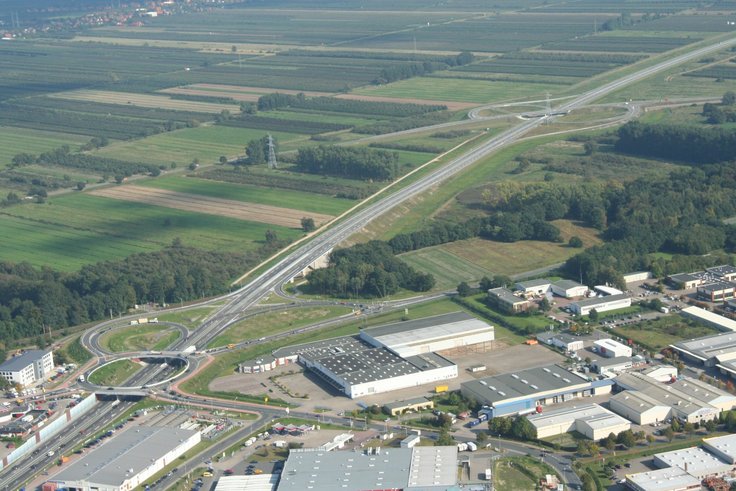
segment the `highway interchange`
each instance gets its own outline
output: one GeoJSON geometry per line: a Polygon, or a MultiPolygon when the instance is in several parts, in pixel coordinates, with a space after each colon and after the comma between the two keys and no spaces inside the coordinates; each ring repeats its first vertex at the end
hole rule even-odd
{"type": "MultiPolygon", "coordinates": [[[[193,344],[199,350],[234,323],[246,316],[281,307],[256,307],[257,303],[271,291],[277,290],[309,265],[370,222],[394,207],[434,187],[502,148],[510,145],[529,134],[532,130],[557,116],[543,115],[542,117],[524,120],[435,170],[398,190],[367,204],[294,250],[234,292],[202,303],[211,304],[225,299],[226,303],[206,319],[198,329],[191,331],[181,325],[172,325],[182,332],[182,337],[168,350],[181,351],[193,344]]],[[[579,109],[621,88],[688,61],[736,45],[736,39],[729,39],[685,53],[630,74],[574,97],[554,108],[554,114],[562,114],[579,109]]],[[[74,426],[67,428],[42,447],[51,449],[63,444],[69,446],[81,439],[79,432],[82,428],[90,434],[100,430],[131,406],[125,401],[109,411],[96,411],[74,426]]],[[[284,415],[283,409],[266,406],[256,406],[243,403],[206,399],[186,394],[171,395],[171,400],[223,409],[252,409],[260,414],[259,421],[266,422],[284,415]]],[[[26,482],[35,467],[49,459],[41,452],[0,473],[0,489],[8,489],[26,482]]],[[[85,332],[81,343],[102,359],[113,356],[99,345],[99,335],[122,322],[117,319],[101,323],[85,332]]],[[[547,455],[544,460],[556,468],[568,483],[579,486],[580,480],[569,468],[570,463],[566,456],[547,455]]],[[[529,453],[539,452],[521,444],[498,440],[497,446],[510,452],[529,453]]],[[[146,375],[140,373],[128,385],[145,384],[146,375]]],[[[315,419],[313,414],[291,411],[291,416],[315,419]]],[[[196,360],[189,370],[196,370],[201,357],[190,357],[196,360]]],[[[292,332],[268,338],[268,341],[289,336],[292,332]]],[[[481,118],[477,110],[474,117],[481,118]]]]}

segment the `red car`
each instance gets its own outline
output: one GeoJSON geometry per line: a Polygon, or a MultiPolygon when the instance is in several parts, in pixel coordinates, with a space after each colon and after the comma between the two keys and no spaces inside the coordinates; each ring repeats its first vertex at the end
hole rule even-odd
{"type": "Polygon", "coordinates": [[[226,476],[229,476],[234,474],[234,470],[232,469],[227,469],[222,473],[226,476]]]}

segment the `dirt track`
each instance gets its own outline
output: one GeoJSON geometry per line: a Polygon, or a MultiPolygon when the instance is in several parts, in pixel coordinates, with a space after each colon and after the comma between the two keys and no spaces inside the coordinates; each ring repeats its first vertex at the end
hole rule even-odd
{"type": "Polygon", "coordinates": [[[332,216],[273,206],[217,198],[133,185],[126,185],[92,191],[89,193],[94,195],[176,209],[202,213],[282,226],[292,228],[301,228],[301,218],[306,217],[312,218],[318,226],[332,219],[332,216]]]}

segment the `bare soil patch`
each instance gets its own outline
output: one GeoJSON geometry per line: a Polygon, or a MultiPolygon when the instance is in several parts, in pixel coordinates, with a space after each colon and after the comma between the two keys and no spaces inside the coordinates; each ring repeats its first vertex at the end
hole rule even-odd
{"type": "Polygon", "coordinates": [[[333,93],[313,91],[304,91],[281,89],[276,89],[264,87],[241,86],[222,84],[198,83],[189,85],[164,89],[158,91],[164,93],[194,95],[217,97],[228,97],[240,101],[256,101],[260,96],[276,92],[286,94],[295,95],[299,93],[303,93],[307,96],[315,97],[322,96],[329,96],[333,93]]]}
{"type": "Polygon", "coordinates": [[[87,89],[81,89],[51,94],[50,97],[56,98],[109,104],[128,105],[150,108],[155,108],[204,113],[218,113],[226,109],[232,113],[240,113],[240,107],[233,104],[224,104],[174,99],[165,96],[87,89]]]}
{"type": "Polygon", "coordinates": [[[318,226],[332,219],[332,216],[303,211],[260,204],[215,198],[199,195],[177,192],[161,189],[130,185],[90,191],[93,195],[165,207],[187,211],[223,216],[237,219],[283,226],[293,228],[301,228],[301,218],[306,216],[312,218],[318,226]]]}

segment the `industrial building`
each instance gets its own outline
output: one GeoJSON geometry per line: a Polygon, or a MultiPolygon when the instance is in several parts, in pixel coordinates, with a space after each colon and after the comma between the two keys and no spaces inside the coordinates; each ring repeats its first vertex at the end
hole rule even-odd
{"type": "Polygon", "coordinates": [[[223,476],[219,477],[214,491],[276,491],[279,479],[279,474],[262,474],[258,475],[239,475],[223,476]]]}
{"type": "Polygon", "coordinates": [[[736,333],[731,332],[712,336],[708,336],[678,343],[671,345],[671,348],[678,352],[681,357],[701,364],[706,367],[716,367],[724,374],[736,379],[736,333]]]}
{"type": "Polygon", "coordinates": [[[635,491],[676,491],[701,490],[701,480],[696,478],[688,473],[684,470],[676,467],[669,467],[661,469],[633,474],[626,475],[626,483],[629,488],[635,491]]]}
{"type": "Polygon", "coordinates": [[[736,284],[729,282],[716,281],[718,282],[715,282],[704,284],[697,287],[696,291],[698,299],[712,302],[723,302],[729,299],[733,299],[736,288],[736,284]]]}
{"type": "Polygon", "coordinates": [[[486,344],[494,340],[494,327],[463,312],[457,312],[422,319],[391,324],[362,330],[359,336],[348,336],[280,349],[273,353],[274,358],[290,359],[296,355],[299,362],[319,376],[323,380],[349,397],[353,398],[448,380],[458,376],[457,366],[434,351],[466,349],[470,347],[484,349],[486,344]]]}
{"type": "Polygon", "coordinates": [[[540,333],[536,335],[537,340],[546,344],[557,347],[569,352],[574,352],[584,348],[584,343],[580,338],[564,333],[557,333],[549,330],[548,332],[540,333]]]}
{"type": "Polygon", "coordinates": [[[383,409],[393,416],[402,414],[408,411],[419,411],[434,408],[434,401],[428,399],[423,397],[416,398],[388,403],[383,406],[383,409]]]}
{"type": "Polygon", "coordinates": [[[659,382],[671,382],[675,380],[678,376],[678,372],[677,368],[671,365],[666,365],[658,365],[648,368],[641,372],[645,375],[658,381],[659,382]]]}
{"type": "Polygon", "coordinates": [[[688,290],[696,287],[703,284],[703,280],[700,275],[695,274],[691,273],[680,273],[678,274],[674,274],[667,277],[668,282],[673,286],[678,289],[688,290]]]}
{"type": "Polygon", "coordinates": [[[704,448],[729,464],[736,464],[736,434],[731,434],[718,437],[706,438],[703,439],[703,444],[704,448]]]}
{"type": "Polygon", "coordinates": [[[408,436],[400,442],[400,448],[412,448],[421,442],[421,436],[417,434],[413,434],[408,436]]]}
{"type": "Polygon", "coordinates": [[[732,464],[725,462],[705,449],[700,447],[689,447],[684,449],[656,454],[653,457],[653,461],[656,466],[661,468],[674,467],[682,469],[694,477],[701,480],[710,476],[721,476],[729,472],[733,468],[732,464]]]}
{"type": "Polygon", "coordinates": [[[605,285],[596,285],[593,289],[601,295],[604,296],[620,295],[624,293],[624,292],[616,288],[605,285]]]}
{"type": "Polygon", "coordinates": [[[94,451],[88,453],[48,480],[43,488],[66,488],[78,491],[128,491],[142,485],[149,478],[173,462],[180,456],[200,442],[200,432],[168,427],[152,427],[140,426],[118,434],[94,451]]]}
{"type": "Polygon", "coordinates": [[[489,417],[496,417],[534,412],[538,406],[546,406],[587,396],[609,393],[613,382],[609,380],[591,380],[587,377],[570,371],[558,365],[549,365],[511,373],[502,374],[462,383],[461,390],[463,396],[488,406],[489,417]]]}
{"type": "Polygon", "coordinates": [[[630,357],[615,357],[611,358],[606,358],[599,360],[594,360],[592,364],[599,375],[609,377],[613,377],[617,375],[633,368],[633,359],[630,357]]]}
{"type": "Polygon", "coordinates": [[[617,434],[630,428],[632,423],[597,404],[585,404],[580,406],[556,409],[528,416],[528,419],[536,429],[536,438],[540,439],[573,431],[577,431],[590,439],[597,441],[606,437],[611,433],[617,434]]]}
{"type": "Polygon", "coordinates": [[[706,267],[705,273],[721,280],[722,281],[728,281],[728,282],[736,280],[736,267],[729,265],[723,265],[707,268],[706,267]]]}
{"type": "Polygon", "coordinates": [[[552,283],[551,288],[553,294],[565,298],[572,298],[583,297],[587,291],[588,287],[574,281],[564,279],[556,282],[552,283]]]}
{"type": "Polygon", "coordinates": [[[531,304],[526,298],[515,295],[511,290],[503,287],[490,289],[488,292],[488,298],[490,302],[500,309],[508,313],[517,313],[527,310],[531,304]]]}
{"type": "Polygon", "coordinates": [[[672,383],[668,384],[659,383],[655,379],[639,373],[625,373],[615,379],[617,385],[625,390],[624,394],[631,396],[629,400],[619,394],[612,398],[611,409],[629,419],[645,424],[666,419],[661,416],[663,411],[659,409],[653,410],[654,407],[664,406],[670,408],[667,418],[676,417],[683,421],[692,423],[713,420],[724,410],[731,410],[736,404],[736,397],[728,393],[699,380],[683,377],[672,383]]]}
{"type": "Polygon", "coordinates": [[[515,289],[522,292],[526,295],[535,295],[539,296],[544,295],[551,289],[551,281],[544,279],[535,279],[516,283],[515,289]]]}
{"type": "Polygon", "coordinates": [[[368,448],[361,452],[339,452],[291,451],[286,461],[278,488],[279,491],[354,491],[372,489],[402,489],[406,491],[432,490],[437,491],[453,489],[457,482],[457,446],[416,446],[412,448],[368,448]]]}
{"type": "Polygon", "coordinates": [[[631,298],[625,294],[621,294],[617,295],[590,298],[574,302],[570,304],[570,307],[573,312],[578,315],[587,315],[593,310],[599,313],[614,310],[630,307],[631,305],[631,298]]]}
{"type": "Polygon", "coordinates": [[[616,413],[637,424],[642,425],[656,424],[665,421],[669,416],[671,412],[671,407],[660,402],[656,399],[643,392],[632,390],[627,390],[612,396],[609,400],[609,407],[616,413]]]}
{"type": "Polygon", "coordinates": [[[361,338],[376,347],[385,347],[397,355],[405,358],[428,353],[455,349],[494,341],[494,327],[462,311],[409,321],[405,321],[381,326],[362,329],[360,333],[361,338]]]}
{"type": "Polygon", "coordinates": [[[681,311],[682,315],[686,316],[722,331],[727,332],[736,332],[736,321],[695,306],[691,306],[682,309],[681,311]]]}
{"type": "Polygon", "coordinates": [[[603,356],[610,358],[624,357],[629,358],[633,355],[632,348],[609,338],[605,339],[601,339],[594,342],[594,351],[596,351],[603,356]]]}
{"type": "Polygon", "coordinates": [[[653,274],[648,271],[637,271],[639,272],[634,272],[623,275],[623,279],[626,284],[635,282],[642,281],[653,278],[653,274]]]}
{"type": "Polygon", "coordinates": [[[53,373],[54,369],[53,354],[51,350],[30,350],[18,355],[10,358],[0,365],[0,375],[12,384],[18,384],[24,387],[32,385],[37,382],[44,380],[53,373]]]}

